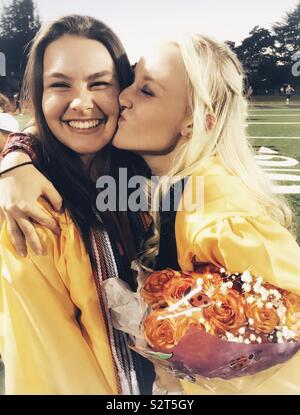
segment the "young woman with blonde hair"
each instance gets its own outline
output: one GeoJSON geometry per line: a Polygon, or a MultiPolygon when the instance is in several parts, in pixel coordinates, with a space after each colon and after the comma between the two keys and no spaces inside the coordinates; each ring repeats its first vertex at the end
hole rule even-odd
{"type": "MultiPolygon", "coordinates": [[[[272,193],[270,183],[256,162],[245,133],[246,103],[243,94],[243,70],[235,55],[228,46],[204,36],[193,36],[181,41],[164,43],[148,58],[142,57],[135,69],[135,82],[120,94],[121,114],[118,130],[113,141],[114,146],[135,152],[143,157],[154,174],[162,177],[156,194],[160,198],[167,195],[175,181],[188,177],[181,201],[188,192],[197,192],[194,178],[203,177],[203,210],[195,209],[191,211],[181,204],[181,208],[173,212],[153,212],[154,222],[154,234],[147,241],[141,256],[143,262],[157,269],[168,266],[189,270],[193,270],[193,261],[209,263],[225,268],[230,272],[242,272],[248,270],[279,287],[300,295],[300,270],[299,261],[300,249],[291,233],[292,219],[291,210],[285,202],[272,193]]],[[[298,354],[269,379],[248,393],[255,394],[300,394],[299,372],[300,358],[298,354]]],[[[183,387],[186,393],[207,394],[207,390],[182,380],[183,387]]]]}

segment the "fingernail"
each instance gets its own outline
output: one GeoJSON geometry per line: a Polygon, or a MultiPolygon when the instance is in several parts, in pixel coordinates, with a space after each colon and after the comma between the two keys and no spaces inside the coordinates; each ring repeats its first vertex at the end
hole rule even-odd
{"type": "Polygon", "coordinates": [[[24,251],[20,251],[19,254],[23,259],[26,255],[24,251]]]}

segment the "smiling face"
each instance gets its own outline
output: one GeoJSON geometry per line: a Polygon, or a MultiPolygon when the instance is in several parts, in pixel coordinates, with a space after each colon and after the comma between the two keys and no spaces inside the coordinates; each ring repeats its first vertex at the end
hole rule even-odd
{"type": "Polygon", "coordinates": [[[74,151],[83,156],[95,154],[110,142],[116,129],[119,112],[118,96],[119,88],[113,61],[107,49],[98,41],[76,36],[64,35],[46,48],[44,56],[44,64],[43,83],[44,87],[42,105],[44,115],[49,128],[56,138],[62,143],[74,151]]]}
{"type": "Polygon", "coordinates": [[[187,113],[188,101],[186,76],[184,66],[177,47],[172,44],[164,44],[146,57],[141,58],[135,69],[135,80],[133,84],[122,92],[119,99],[123,108],[118,130],[113,140],[113,146],[120,148],[133,151],[142,155],[146,160],[147,154],[167,154],[171,152],[186,139],[186,127],[189,123],[187,113]]]}

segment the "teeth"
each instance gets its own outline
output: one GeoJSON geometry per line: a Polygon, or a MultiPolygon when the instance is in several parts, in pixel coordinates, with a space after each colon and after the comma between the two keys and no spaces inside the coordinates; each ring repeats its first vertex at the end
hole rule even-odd
{"type": "Polygon", "coordinates": [[[83,130],[87,129],[94,128],[99,125],[102,120],[93,120],[89,121],[68,121],[67,124],[71,127],[77,129],[83,130]]]}

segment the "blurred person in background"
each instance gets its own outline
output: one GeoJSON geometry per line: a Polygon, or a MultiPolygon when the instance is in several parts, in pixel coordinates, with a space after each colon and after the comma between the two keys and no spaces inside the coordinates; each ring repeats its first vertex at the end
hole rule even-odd
{"type": "Polygon", "coordinates": [[[21,84],[19,88],[19,92],[18,90],[14,95],[15,105],[15,113],[21,115],[22,115],[21,106],[21,84]]]}
{"type": "Polygon", "coordinates": [[[10,108],[10,103],[9,98],[2,93],[0,91],[0,113],[4,113],[9,112],[10,108]]]}
{"type": "Polygon", "coordinates": [[[295,91],[293,87],[289,84],[288,84],[285,91],[286,95],[286,104],[289,105],[292,93],[296,92],[295,91]]]}

